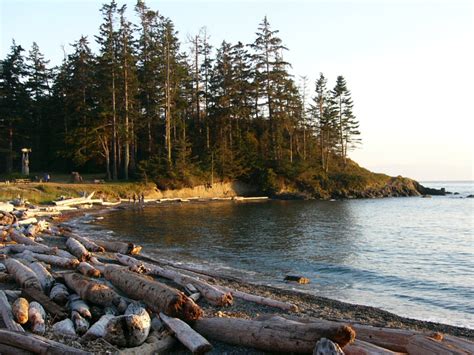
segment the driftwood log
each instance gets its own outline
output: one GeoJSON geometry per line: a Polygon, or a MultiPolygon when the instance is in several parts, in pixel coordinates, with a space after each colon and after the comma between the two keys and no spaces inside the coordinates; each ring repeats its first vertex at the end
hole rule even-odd
{"type": "Polygon", "coordinates": [[[202,316],[202,309],[183,293],[177,290],[156,281],[147,279],[122,267],[111,265],[107,265],[104,271],[104,275],[106,279],[132,299],[140,300],[146,303],[151,310],[158,313],[162,312],[170,316],[181,318],[188,321],[195,320],[202,316]]]}
{"type": "Polygon", "coordinates": [[[84,318],[77,312],[72,310],[71,315],[71,320],[73,321],[74,327],[78,335],[82,335],[88,331],[90,325],[88,321],[84,318]]]}
{"type": "Polygon", "coordinates": [[[37,335],[25,333],[20,333],[2,329],[0,329],[0,344],[4,344],[9,346],[39,354],[64,355],[64,354],[79,355],[86,355],[90,353],[71,347],[66,345],[37,335]]]}
{"type": "Polygon", "coordinates": [[[16,322],[12,313],[12,309],[10,305],[4,292],[0,290],[0,313],[2,317],[4,323],[7,328],[8,329],[12,331],[19,332],[24,332],[24,330],[21,326],[21,325],[16,322]]]}
{"type": "Polygon", "coordinates": [[[356,339],[353,343],[344,347],[343,350],[346,355],[400,355],[406,353],[395,352],[378,346],[358,339],[356,339]]]}
{"type": "Polygon", "coordinates": [[[135,255],[139,254],[142,248],[141,246],[130,243],[115,241],[96,240],[95,243],[97,244],[106,250],[110,252],[114,252],[122,254],[131,255],[135,255]]]}
{"type": "Polygon", "coordinates": [[[137,268],[143,268],[149,271],[148,273],[169,279],[181,286],[186,287],[189,283],[196,287],[203,297],[212,304],[219,306],[224,306],[231,305],[233,301],[232,296],[230,292],[225,292],[218,288],[202,280],[182,274],[176,271],[149,264],[145,264],[138,260],[121,254],[117,254],[117,260],[123,264],[137,268]]]}
{"type": "Polygon", "coordinates": [[[69,251],[76,257],[77,257],[79,261],[85,261],[89,260],[91,255],[90,254],[83,244],[82,244],[77,240],[73,238],[68,238],[66,242],[66,246],[69,251]]]}
{"type": "Polygon", "coordinates": [[[98,278],[101,276],[101,272],[89,263],[83,261],[78,265],[77,270],[78,271],[82,274],[86,276],[97,278],[98,278]]]}
{"type": "Polygon", "coordinates": [[[80,263],[78,259],[74,258],[67,258],[59,256],[53,255],[47,255],[35,253],[30,253],[36,260],[44,262],[58,267],[72,269],[76,268],[79,264],[80,263]]]}
{"type": "Polygon", "coordinates": [[[49,294],[50,291],[55,281],[54,277],[51,274],[40,262],[34,262],[29,265],[29,266],[35,273],[38,279],[45,294],[49,294]]]}
{"type": "Polygon", "coordinates": [[[28,315],[29,321],[31,325],[31,329],[33,333],[43,335],[46,329],[45,323],[46,317],[46,313],[43,307],[37,302],[34,301],[29,304],[28,315]]]}
{"type": "Polygon", "coordinates": [[[91,313],[90,308],[77,294],[72,294],[69,296],[68,303],[69,309],[72,311],[76,311],[82,315],[84,317],[89,319],[93,317],[91,313]]]}
{"type": "Polygon", "coordinates": [[[212,346],[205,338],[195,331],[187,324],[181,320],[176,318],[169,317],[162,313],[160,313],[160,317],[163,322],[170,332],[187,348],[194,354],[203,354],[211,350],[212,346]]]}
{"type": "Polygon", "coordinates": [[[16,299],[11,308],[15,320],[21,325],[22,325],[28,322],[28,314],[29,304],[28,300],[22,297],[16,299]]]}
{"type": "Polygon", "coordinates": [[[6,247],[9,253],[21,253],[25,251],[30,251],[36,253],[53,255],[57,253],[58,248],[54,247],[49,247],[41,244],[37,245],[12,244],[6,247]]]}
{"type": "Polygon", "coordinates": [[[72,337],[74,338],[78,336],[74,327],[74,324],[72,320],[68,318],[54,324],[52,328],[54,333],[64,336],[72,337]]]}
{"type": "Polygon", "coordinates": [[[116,316],[112,314],[106,314],[102,316],[101,317],[101,318],[91,326],[83,336],[84,340],[93,340],[95,339],[104,337],[107,324],[110,323],[108,322],[116,316]]]}
{"type": "Polygon", "coordinates": [[[25,236],[20,232],[18,230],[12,229],[9,231],[9,235],[11,239],[12,240],[19,244],[29,245],[36,246],[41,246],[41,244],[36,242],[32,239],[25,236]]]}
{"type": "Polygon", "coordinates": [[[78,274],[74,273],[70,273],[63,276],[68,287],[76,292],[83,300],[102,306],[108,306],[113,305],[117,307],[118,309],[123,311],[127,307],[125,302],[122,297],[109,287],[108,286],[78,274]]]}
{"type": "Polygon", "coordinates": [[[62,231],[61,229],[61,234],[66,237],[75,239],[81,243],[88,250],[92,252],[105,252],[104,248],[98,245],[94,242],[88,238],[84,237],[63,229],[62,231]]]}
{"type": "Polygon", "coordinates": [[[24,288],[35,288],[39,290],[42,290],[41,284],[33,270],[17,260],[9,258],[4,261],[6,267],[9,274],[13,275],[17,284],[24,288]]]}
{"type": "Polygon", "coordinates": [[[410,355],[423,355],[427,354],[440,355],[448,354],[455,355],[460,355],[473,354],[474,348],[474,343],[469,341],[458,338],[453,340],[446,339],[442,336],[438,338],[419,334],[411,337],[406,347],[407,351],[410,355]]]}
{"type": "Polygon", "coordinates": [[[196,321],[194,325],[197,331],[204,336],[220,341],[236,345],[250,347],[266,351],[281,352],[293,352],[312,353],[315,345],[318,340],[322,338],[330,339],[342,347],[353,342],[355,338],[355,332],[350,326],[344,325],[335,327],[310,324],[303,324],[295,322],[281,323],[270,321],[260,321],[232,318],[203,318],[196,321]]]}

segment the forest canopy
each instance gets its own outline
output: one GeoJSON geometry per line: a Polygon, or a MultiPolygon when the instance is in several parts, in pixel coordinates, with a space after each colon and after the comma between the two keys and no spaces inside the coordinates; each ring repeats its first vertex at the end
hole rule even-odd
{"type": "Polygon", "coordinates": [[[189,39],[184,50],[172,20],[139,0],[134,8],[139,23],[131,23],[126,16],[126,5],[121,6],[114,1],[101,6],[102,22],[95,38],[80,37],[72,45],[72,53],[66,55],[59,66],[51,67],[36,43],[27,51],[13,40],[9,54],[1,60],[0,83],[0,155],[2,172],[9,173],[17,170],[20,148],[32,148],[32,171],[65,171],[101,172],[110,180],[148,179],[165,188],[224,180],[240,179],[260,184],[264,190],[271,191],[274,179],[280,176],[293,180],[309,175],[322,181],[333,173],[339,174],[347,166],[348,152],[360,142],[359,122],[355,116],[350,92],[344,76],[338,76],[336,82],[329,84],[322,72],[314,85],[310,85],[305,77],[295,78],[290,72],[291,65],[284,58],[288,50],[266,17],[258,25],[254,41],[248,44],[223,42],[216,48],[212,47],[205,27],[189,39]],[[99,48],[96,54],[91,49],[91,41],[95,41],[99,48]]]}

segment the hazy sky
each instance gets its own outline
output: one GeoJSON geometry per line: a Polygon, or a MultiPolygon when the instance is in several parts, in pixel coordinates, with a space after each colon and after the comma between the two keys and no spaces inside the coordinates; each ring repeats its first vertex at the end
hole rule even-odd
{"type": "MultiPolygon", "coordinates": [[[[474,4],[468,0],[442,0],[303,1],[252,1],[148,0],[148,6],[171,18],[180,34],[184,49],[188,47],[186,37],[197,33],[200,27],[206,26],[213,45],[219,45],[224,39],[233,43],[239,40],[245,43],[253,42],[258,25],[266,14],[273,29],[281,30],[279,34],[290,51],[286,55],[286,59],[293,64],[292,72],[296,77],[307,75],[313,92],[315,77],[322,71],[329,79],[331,88],[337,75],[344,75],[352,92],[355,105],[355,112],[361,123],[363,146],[350,154],[355,161],[374,171],[411,177],[421,180],[474,180],[474,112],[474,4]]],[[[0,58],[4,58],[10,47],[12,38],[28,50],[34,40],[52,64],[59,64],[63,56],[61,45],[70,53],[69,44],[86,34],[92,42],[101,22],[100,7],[103,1],[81,0],[36,0],[26,1],[0,0],[0,58]]],[[[135,1],[116,1],[128,4],[130,17],[135,1]]]]}

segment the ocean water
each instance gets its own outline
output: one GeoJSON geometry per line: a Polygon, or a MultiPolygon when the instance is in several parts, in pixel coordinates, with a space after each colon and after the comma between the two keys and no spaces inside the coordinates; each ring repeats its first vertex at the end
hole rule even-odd
{"type": "Polygon", "coordinates": [[[121,210],[105,214],[104,218],[82,226],[97,238],[124,239],[143,245],[146,253],[248,278],[255,282],[299,290],[351,303],[375,306],[402,316],[474,328],[474,199],[464,197],[474,193],[473,182],[424,182],[424,186],[446,189],[460,194],[447,196],[331,201],[294,201],[189,203],[147,206],[142,210],[121,210]],[[283,281],[286,274],[298,274],[309,278],[312,282],[307,285],[288,284],[283,281]]]}

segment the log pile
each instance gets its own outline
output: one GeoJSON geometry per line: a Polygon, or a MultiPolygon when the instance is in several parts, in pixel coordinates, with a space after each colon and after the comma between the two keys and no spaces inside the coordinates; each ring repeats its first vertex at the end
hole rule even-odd
{"type": "MultiPolygon", "coordinates": [[[[3,245],[0,249],[0,271],[17,285],[17,290],[0,291],[0,315],[5,329],[0,329],[0,353],[60,353],[82,354],[86,352],[43,338],[43,334],[55,334],[85,342],[100,338],[118,348],[122,354],[149,354],[168,350],[178,342],[193,353],[202,354],[212,350],[211,340],[272,352],[290,352],[324,354],[397,354],[451,353],[456,354],[474,353],[474,343],[460,338],[399,329],[379,328],[356,324],[288,316],[299,308],[290,303],[237,290],[218,284],[215,278],[176,265],[132,256],[140,253],[141,247],[130,243],[110,241],[98,241],[82,236],[13,210],[0,215],[1,234],[3,245]],[[217,316],[205,315],[201,305],[219,308],[231,306],[235,302],[252,302],[274,310],[271,316],[248,319],[217,316]],[[61,241],[61,247],[48,245],[48,238],[53,236],[61,241]]],[[[61,207],[92,201],[92,196],[58,203],[61,207]]]]}

